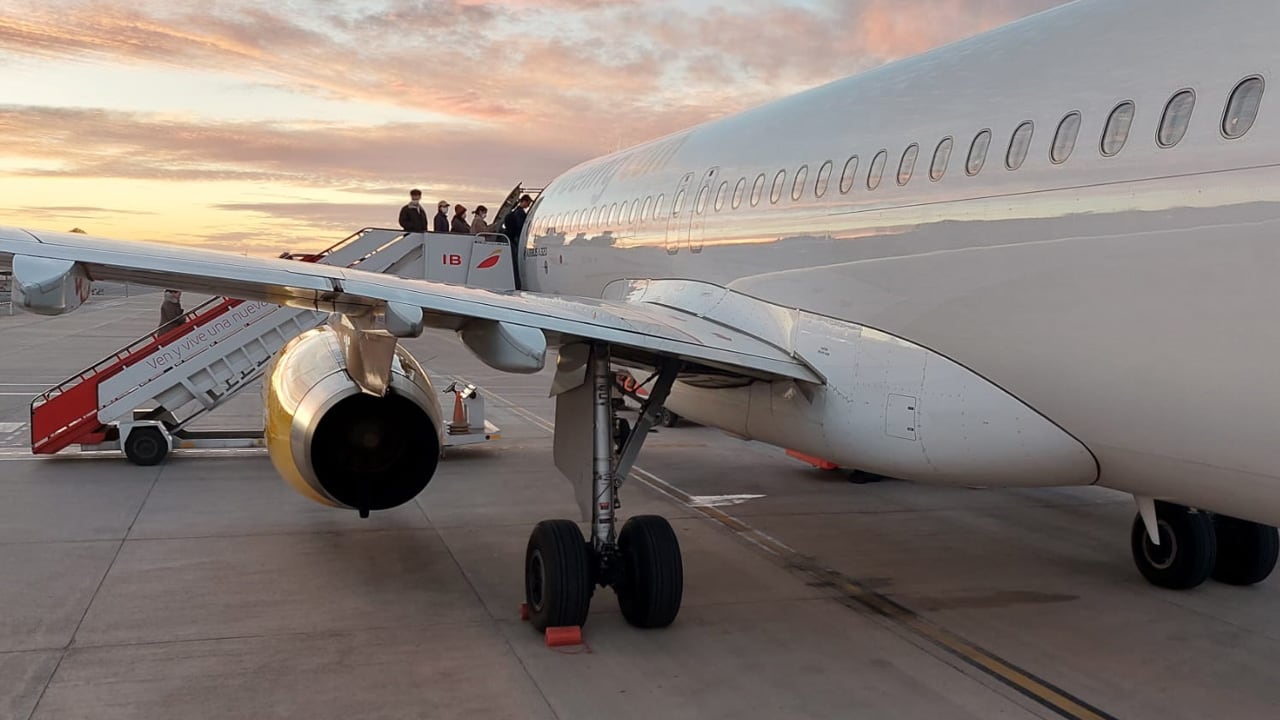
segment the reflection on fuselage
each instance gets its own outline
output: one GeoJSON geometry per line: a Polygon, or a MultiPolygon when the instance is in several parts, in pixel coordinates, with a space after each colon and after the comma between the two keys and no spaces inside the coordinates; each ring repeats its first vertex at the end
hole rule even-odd
{"type": "MultiPolygon", "coordinates": [[[[657,162],[650,146],[588,163],[548,187],[534,212],[523,260],[530,290],[597,297],[618,278],[688,278],[708,281],[774,303],[880,329],[940,353],[1001,386],[1080,439],[1100,458],[1103,484],[1255,517],[1263,505],[1271,522],[1280,522],[1280,448],[1269,436],[1280,423],[1280,398],[1266,381],[1280,352],[1280,326],[1270,316],[1280,300],[1274,269],[1280,266],[1280,115],[1265,104],[1243,137],[1224,140],[1234,90],[1266,63],[1271,41],[1255,28],[1258,3],[1220,13],[1190,4],[1160,5],[1174,27],[1230,36],[1235,55],[1152,60],[1146,43],[1117,43],[1104,72],[1080,56],[1072,36],[993,52],[1000,34],[949,49],[945,66],[927,55],[884,72],[837,83],[655,144],[664,148],[657,162]],[[1196,107],[1167,119],[1161,109],[1178,98],[1182,87],[1196,89],[1196,107]],[[1041,86],[1020,81],[1019,65],[1055,69],[1041,86]],[[1166,124],[1186,124],[1185,135],[1169,148],[1166,124]],[[893,115],[858,112],[872,100],[893,115]],[[988,78],[981,91],[972,89],[974,77],[988,78]],[[1223,501],[1221,487],[1242,488],[1223,501]],[[633,158],[651,158],[637,170],[633,158]]],[[[1107,27],[1090,27],[1090,9],[1077,10],[1078,33],[1138,37],[1151,3],[1134,2],[1129,13],[1108,5],[1107,27]]]]}

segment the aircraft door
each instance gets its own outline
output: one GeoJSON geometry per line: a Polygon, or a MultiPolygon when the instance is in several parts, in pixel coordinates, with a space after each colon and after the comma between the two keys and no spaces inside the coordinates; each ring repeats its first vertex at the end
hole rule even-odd
{"type": "Polygon", "coordinates": [[[694,173],[688,173],[682,178],[673,195],[672,210],[666,225],[665,242],[666,251],[668,255],[676,255],[679,251],[680,243],[686,231],[687,222],[684,214],[690,209],[691,203],[687,196],[694,173]]]}
{"type": "Polygon", "coordinates": [[[705,174],[697,192],[693,195],[692,206],[688,208],[688,219],[684,226],[683,242],[693,254],[702,253],[706,218],[710,210],[711,198],[720,170],[719,166],[709,169],[705,174]]]}

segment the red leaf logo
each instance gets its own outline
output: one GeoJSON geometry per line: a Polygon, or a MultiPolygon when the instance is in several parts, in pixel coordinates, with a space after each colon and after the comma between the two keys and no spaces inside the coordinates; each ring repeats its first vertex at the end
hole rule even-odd
{"type": "Polygon", "coordinates": [[[480,263],[477,267],[477,269],[488,269],[497,265],[502,255],[501,251],[496,251],[480,263]]]}

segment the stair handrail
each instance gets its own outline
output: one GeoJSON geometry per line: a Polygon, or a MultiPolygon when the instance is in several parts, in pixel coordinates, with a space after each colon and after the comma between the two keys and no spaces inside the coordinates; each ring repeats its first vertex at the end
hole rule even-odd
{"type": "Polygon", "coordinates": [[[114,363],[122,363],[131,357],[139,355],[141,351],[160,347],[185,335],[196,320],[201,319],[217,306],[223,306],[222,311],[238,305],[243,301],[219,297],[214,297],[197,307],[163,326],[144,335],[84,370],[33,398],[31,406],[32,410],[66,391],[71,387],[101,374],[114,363]]]}

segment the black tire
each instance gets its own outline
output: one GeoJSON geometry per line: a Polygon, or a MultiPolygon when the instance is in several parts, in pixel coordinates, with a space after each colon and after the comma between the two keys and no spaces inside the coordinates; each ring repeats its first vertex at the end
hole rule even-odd
{"type": "Polygon", "coordinates": [[[124,449],[127,458],[137,466],[153,466],[162,462],[168,454],[168,445],[163,435],[159,429],[152,427],[143,427],[133,429],[125,440],[124,449]]]}
{"type": "Polygon", "coordinates": [[[586,620],[594,587],[592,577],[589,550],[576,523],[566,520],[548,520],[538,524],[532,532],[526,551],[525,570],[525,594],[531,622],[540,633],[549,627],[582,626],[586,620]]]}
{"type": "Polygon", "coordinates": [[[1157,521],[1160,535],[1160,546],[1151,543],[1140,515],[1135,518],[1131,533],[1131,548],[1134,561],[1142,575],[1151,583],[1159,587],[1181,590],[1193,588],[1203,583],[1210,575],[1215,565],[1217,546],[1212,515],[1170,503],[1156,502],[1157,521]]]}
{"type": "Polygon", "coordinates": [[[641,628],[660,628],[669,626],[679,613],[683,591],[683,568],[679,542],[669,522],[661,516],[636,516],[627,521],[619,534],[618,545],[623,571],[614,587],[623,616],[630,625],[641,628]]]}
{"type": "Polygon", "coordinates": [[[659,419],[659,424],[664,427],[672,428],[678,425],[680,421],[680,416],[673,412],[665,408],[661,412],[659,419]]]}
{"type": "Polygon", "coordinates": [[[1275,527],[1219,515],[1214,519],[1217,547],[1217,557],[1212,573],[1213,579],[1229,584],[1243,586],[1256,584],[1266,579],[1275,568],[1280,551],[1280,534],[1275,527]]]}

